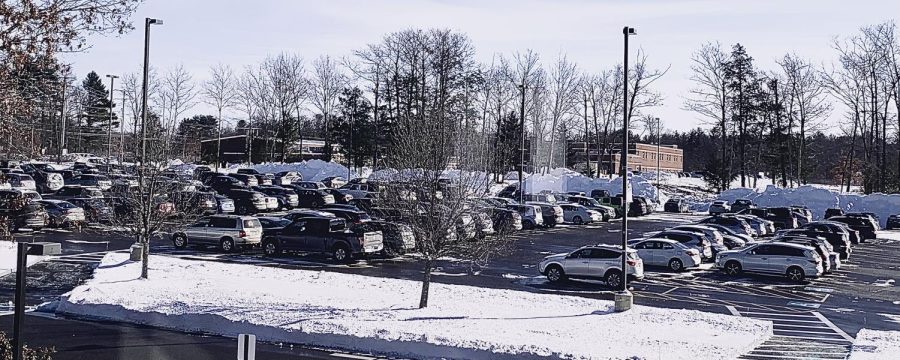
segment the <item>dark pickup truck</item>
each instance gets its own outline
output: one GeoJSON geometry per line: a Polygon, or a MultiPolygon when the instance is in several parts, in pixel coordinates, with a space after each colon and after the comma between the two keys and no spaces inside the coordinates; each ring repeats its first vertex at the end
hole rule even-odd
{"type": "Polygon", "coordinates": [[[273,231],[262,239],[263,252],[268,256],[278,256],[287,252],[314,252],[331,254],[333,260],[337,262],[347,262],[357,256],[381,252],[384,248],[382,231],[355,231],[347,229],[346,222],[342,219],[330,217],[309,217],[298,219],[282,229],[273,231]]]}

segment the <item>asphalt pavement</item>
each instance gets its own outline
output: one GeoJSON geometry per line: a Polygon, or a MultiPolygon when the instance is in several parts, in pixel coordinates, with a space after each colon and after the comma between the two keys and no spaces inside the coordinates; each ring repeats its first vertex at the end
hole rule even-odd
{"type": "MultiPolygon", "coordinates": [[[[792,356],[791,347],[806,346],[804,356],[827,359],[845,357],[855,334],[862,328],[900,331],[900,289],[888,280],[900,278],[900,240],[878,239],[855,247],[850,261],[834,273],[798,285],[778,277],[747,275],[730,277],[711,269],[709,265],[676,274],[665,269],[648,267],[646,279],[630,283],[637,304],[680,309],[691,309],[771,320],[775,325],[775,337],[745,357],[749,359],[774,359],[792,356]]],[[[554,228],[518,232],[513,249],[496,257],[485,267],[450,258],[438,262],[432,278],[437,282],[605,299],[612,299],[613,292],[600,283],[592,281],[571,281],[560,284],[550,283],[537,272],[536,265],[545,256],[592,244],[620,244],[620,221],[579,226],[562,225],[554,228]]],[[[53,231],[18,235],[19,241],[53,241],[62,243],[63,255],[34,265],[29,270],[29,301],[32,305],[51,300],[87,279],[105,252],[129,249],[133,240],[117,235],[89,229],[81,232],[53,231]]],[[[150,252],[194,260],[237,263],[293,269],[308,269],[417,280],[422,276],[421,266],[414,253],[398,258],[372,258],[351,264],[335,264],[325,257],[313,254],[268,258],[255,251],[233,254],[222,254],[213,249],[192,248],[177,250],[164,238],[153,242],[150,252]]],[[[638,237],[679,224],[699,220],[701,216],[678,214],[654,214],[629,221],[630,237],[638,237]]],[[[11,275],[0,280],[0,304],[12,299],[11,275]]],[[[208,343],[198,341],[193,346],[205,349],[208,343]]],[[[103,324],[109,328],[123,325],[103,324]]]]}

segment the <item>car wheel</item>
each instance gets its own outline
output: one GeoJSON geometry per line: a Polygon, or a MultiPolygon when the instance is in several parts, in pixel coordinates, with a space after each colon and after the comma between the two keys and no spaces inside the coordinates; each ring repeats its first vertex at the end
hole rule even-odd
{"type": "Polygon", "coordinates": [[[177,234],[173,236],[173,245],[178,249],[184,249],[187,245],[187,239],[185,235],[183,234],[177,234]]]}
{"type": "Polygon", "coordinates": [[[803,270],[800,268],[795,266],[787,269],[786,275],[789,280],[795,282],[803,282],[805,279],[805,274],[803,270]]]}
{"type": "Polygon", "coordinates": [[[602,220],[605,222],[609,222],[610,220],[610,216],[605,214],[604,213],[602,220]]]}
{"type": "Polygon", "coordinates": [[[621,272],[617,270],[610,270],[605,274],[604,280],[607,286],[614,289],[617,289],[621,287],[623,281],[621,272]]]}
{"type": "Polygon", "coordinates": [[[314,208],[318,208],[322,206],[322,204],[318,201],[314,201],[311,203],[311,207],[314,208]]]}
{"type": "Polygon", "coordinates": [[[220,250],[225,253],[229,253],[235,250],[235,245],[233,240],[229,238],[225,238],[220,241],[220,250]]]}
{"type": "Polygon", "coordinates": [[[550,265],[546,270],[546,276],[550,282],[555,283],[560,282],[565,280],[566,278],[564,271],[560,266],[556,265],[550,265]]]}
{"type": "Polygon", "coordinates": [[[346,246],[342,245],[338,245],[333,248],[332,253],[332,257],[336,263],[337,262],[342,263],[350,261],[350,253],[346,246]]]}
{"type": "Polygon", "coordinates": [[[740,263],[736,261],[730,261],[725,264],[724,268],[724,272],[729,275],[734,276],[740,275],[742,272],[742,267],[740,263]]]}
{"type": "Polygon", "coordinates": [[[270,257],[274,257],[279,256],[283,253],[278,243],[274,240],[266,240],[263,244],[263,250],[265,255],[270,257]]]}
{"type": "Polygon", "coordinates": [[[671,270],[675,272],[679,272],[684,270],[684,266],[682,261],[678,258],[674,258],[669,261],[668,266],[671,270]]]}
{"type": "Polygon", "coordinates": [[[573,223],[577,225],[582,225],[583,223],[583,221],[581,217],[579,216],[575,216],[573,219],[573,223]]]}
{"type": "Polygon", "coordinates": [[[238,214],[245,215],[249,214],[249,211],[247,207],[243,205],[237,207],[236,211],[238,214]]]}
{"type": "Polygon", "coordinates": [[[527,221],[523,222],[523,228],[527,230],[533,229],[535,228],[535,224],[529,220],[530,221],[527,221]]]}

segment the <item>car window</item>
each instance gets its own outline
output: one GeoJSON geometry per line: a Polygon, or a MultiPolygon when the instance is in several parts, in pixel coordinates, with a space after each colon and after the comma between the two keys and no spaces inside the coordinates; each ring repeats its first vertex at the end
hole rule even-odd
{"type": "Polygon", "coordinates": [[[603,259],[614,259],[620,257],[620,254],[621,253],[606,249],[592,249],[590,258],[603,259]]]}
{"type": "Polygon", "coordinates": [[[236,228],[236,219],[228,218],[211,218],[209,227],[224,228],[236,228]]]}
{"type": "Polygon", "coordinates": [[[205,219],[203,220],[198,221],[191,225],[191,227],[204,227],[208,226],[209,222],[209,221],[205,219]]]}
{"type": "Polygon", "coordinates": [[[660,244],[662,249],[670,250],[675,248],[674,247],[674,246],[668,243],[658,243],[660,244]]]}
{"type": "Polygon", "coordinates": [[[588,258],[590,255],[590,249],[583,249],[575,252],[571,254],[572,259],[573,258],[588,258]]]}
{"type": "Polygon", "coordinates": [[[769,255],[773,254],[773,246],[769,245],[762,245],[757,247],[752,251],[757,255],[769,255]]]}
{"type": "Polygon", "coordinates": [[[258,219],[247,219],[243,220],[243,226],[246,230],[248,228],[251,229],[259,228],[262,226],[261,225],[258,219]]]}

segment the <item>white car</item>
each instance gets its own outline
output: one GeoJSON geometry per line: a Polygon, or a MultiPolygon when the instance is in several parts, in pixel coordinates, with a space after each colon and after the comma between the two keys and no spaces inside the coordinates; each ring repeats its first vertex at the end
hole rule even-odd
{"type": "Polygon", "coordinates": [[[5,174],[9,183],[13,189],[28,190],[35,190],[37,189],[35,180],[29,175],[25,174],[12,173],[5,174]]]}
{"type": "Polygon", "coordinates": [[[727,201],[721,200],[715,200],[709,207],[709,215],[715,215],[730,212],[730,206],[727,201]]]}
{"type": "Polygon", "coordinates": [[[265,196],[266,208],[271,211],[279,209],[280,205],[277,198],[275,197],[269,196],[265,196]]]}
{"type": "Polygon", "coordinates": [[[700,253],[697,249],[688,246],[677,241],[668,239],[647,239],[629,246],[636,250],[639,256],[646,265],[664,266],[673,271],[679,272],[689,268],[698,267],[701,263],[700,253]]]}
{"type": "Polygon", "coordinates": [[[812,247],[787,243],[758,243],[739,250],[722,251],[716,256],[715,267],[723,270],[727,275],[736,276],[744,272],[751,272],[786,276],[790,281],[801,282],[808,278],[821,276],[824,272],[823,261],[812,247]]]}
{"type": "Polygon", "coordinates": [[[564,222],[568,223],[572,223],[577,225],[589,223],[595,221],[595,219],[588,210],[588,209],[581,205],[575,204],[565,204],[565,203],[558,206],[563,210],[563,214],[564,222]]]}
{"type": "Polygon", "coordinates": [[[591,216],[592,222],[595,222],[608,221],[608,217],[605,218],[603,213],[600,212],[596,210],[591,209],[587,209],[587,211],[591,216]]]}
{"type": "MultiPolygon", "coordinates": [[[[603,245],[581,247],[573,252],[553,255],[546,257],[538,266],[539,271],[552,282],[558,282],[570,278],[601,279],[610,287],[614,289],[621,287],[623,279],[623,274],[621,269],[622,257],[622,250],[618,247],[603,245]]],[[[628,249],[626,261],[628,277],[640,280],[644,277],[643,262],[634,249],[628,249]]]]}

